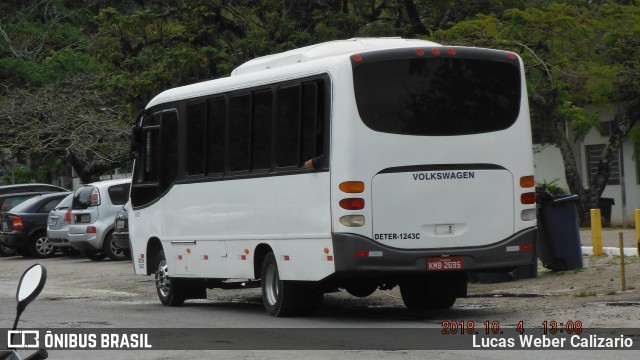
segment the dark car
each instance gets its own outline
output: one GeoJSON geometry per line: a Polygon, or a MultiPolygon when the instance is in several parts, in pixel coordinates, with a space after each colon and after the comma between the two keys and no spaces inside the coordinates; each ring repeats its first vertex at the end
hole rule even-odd
{"type": "Polygon", "coordinates": [[[59,192],[35,196],[14,207],[9,211],[3,213],[0,216],[2,227],[2,232],[0,232],[0,242],[4,245],[15,250],[20,254],[24,256],[32,255],[39,258],[51,257],[54,253],[54,248],[49,242],[47,236],[47,224],[49,212],[57,206],[59,202],[70,194],[70,192],[59,192]]]}
{"type": "MultiPolygon", "coordinates": [[[[32,197],[42,194],[42,192],[29,192],[27,193],[12,193],[0,194],[0,213],[7,211],[17,205],[32,197]]],[[[15,250],[5,246],[0,243],[0,256],[4,257],[13,256],[17,254],[15,250]]],[[[0,226],[0,233],[1,231],[1,224],[0,226]]]]}
{"type": "Polygon", "coordinates": [[[129,237],[128,224],[128,213],[125,205],[116,216],[112,238],[113,243],[116,247],[120,248],[129,259],[131,258],[130,249],[129,237]]]}
{"type": "Polygon", "coordinates": [[[50,193],[48,192],[24,192],[20,193],[16,193],[0,194],[0,213],[7,211],[17,205],[32,197],[40,195],[44,193],[50,193]]]}
{"type": "Polygon", "coordinates": [[[27,192],[65,192],[69,190],[50,184],[32,183],[27,184],[20,184],[4,185],[0,186],[0,194],[20,193],[27,192]]]}

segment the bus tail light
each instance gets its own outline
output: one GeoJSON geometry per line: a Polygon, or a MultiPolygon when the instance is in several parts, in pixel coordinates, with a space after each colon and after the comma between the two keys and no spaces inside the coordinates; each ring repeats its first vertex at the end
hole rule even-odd
{"type": "Polygon", "coordinates": [[[520,178],[520,187],[523,188],[532,188],[536,185],[535,184],[534,176],[525,176],[520,178]]]}
{"type": "Polygon", "coordinates": [[[349,193],[362,193],[364,190],[364,183],[361,181],[348,181],[340,183],[339,188],[342,192],[349,193]]]}
{"type": "Polygon", "coordinates": [[[537,215],[536,211],[538,211],[534,208],[535,209],[526,209],[521,211],[521,220],[526,221],[532,221],[537,219],[537,215]]]}
{"type": "Polygon", "coordinates": [[[12,220],[13,231],[14,230],[25,230],[24,225],[21,218],[17,216],[14,216],[12,220]]]}
{"type": "Polygon", "coordinates": [[[360,210],[364,208],[365,204],[365,200],[361,198],[346,198],[341,200],[340,200],[339,204],[341,208],[342,208],[346,210],[360,210]]]}
{"type": "Polygon", "coordinates": [[[360,227],[364,226],[365,222],[365,217],[362,215],[345,215],[347,216],[342,216],[339,220],[339,221],[343,226],[350,227],[360,227]]]}
{"type": "Polygon", "coordinates": [[[525,193],[521,194],[521,203],[527,205],[536,203],[536,197],[534,192],[527,192],[529,193],[525,193]]]}

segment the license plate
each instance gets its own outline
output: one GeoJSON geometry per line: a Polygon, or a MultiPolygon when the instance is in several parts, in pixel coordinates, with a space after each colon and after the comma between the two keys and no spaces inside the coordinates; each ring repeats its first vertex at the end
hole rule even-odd
{"type": "Polygon", "coordinates": [[[427,258],[427,271],[440,271],[463,270],[463,261],[462,257],[441,257],[437,258],[427,258]]]}

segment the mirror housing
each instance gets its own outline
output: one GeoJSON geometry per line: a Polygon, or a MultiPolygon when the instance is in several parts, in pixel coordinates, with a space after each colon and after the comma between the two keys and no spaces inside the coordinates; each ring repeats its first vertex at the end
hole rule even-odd
{"type": "Polygon", "coordinates": [[[14,325],[13,330],[15,330],[20,316],[29,303],[31,303],[41,292],[46,282],[47,272],[45,267],[39,264],[35,264],[26,270],[23,274],[20,280],[16,294],[17,308],[17,314],[14,325]]]}

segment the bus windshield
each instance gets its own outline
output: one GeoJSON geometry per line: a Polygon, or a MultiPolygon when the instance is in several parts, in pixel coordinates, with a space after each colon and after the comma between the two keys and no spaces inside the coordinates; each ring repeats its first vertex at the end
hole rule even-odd
{"type": "Polygon", "coordinates": [[[376,131],[408,135],[448,136],[484,133],[506,129],[514,123],[519,115],[521,96],[520,70],[514,63],[466,58],[402,58],[362,63],[354,67],[354,87],[358,111],[363,122],[370,128],[376,131]]]}

